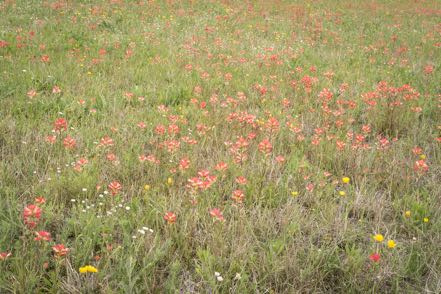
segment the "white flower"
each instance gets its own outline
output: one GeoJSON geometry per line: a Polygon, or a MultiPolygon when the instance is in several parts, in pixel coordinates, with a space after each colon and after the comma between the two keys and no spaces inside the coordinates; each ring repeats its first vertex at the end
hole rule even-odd
{"type": "Polygon", "coordinates": [[[218,276],[217,279],[220,283],[221,282],[223,281],[223,277],[222,276],[218,276]]]}
{"type": "Polygon", "coordinates": [[[219,272],[215,272],[215,276],[218,277],[220,276],[220,273],[219,272]]]}

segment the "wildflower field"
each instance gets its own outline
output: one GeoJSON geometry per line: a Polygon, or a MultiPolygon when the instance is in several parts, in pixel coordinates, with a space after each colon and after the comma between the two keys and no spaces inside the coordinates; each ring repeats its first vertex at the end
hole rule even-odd
{"type": "Polygon", "coordinates": [[[3,0],[0,7],[0,293],[441,293],[441,2],[437,0],[347,0],[286,1],[282,0],[232,1],[129,1],[117,0],[99,1],[3,0]]]}

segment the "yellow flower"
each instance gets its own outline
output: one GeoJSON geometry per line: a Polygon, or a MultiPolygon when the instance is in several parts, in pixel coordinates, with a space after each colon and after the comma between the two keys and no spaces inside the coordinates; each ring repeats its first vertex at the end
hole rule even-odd
{"type": "Polygon", "coordinates": [[[409,210],[405,211],[405,217],[407,217],[407,218],[411,216],[411,212],[412,211],[409,210]]]}
{"type": "Polygon", "coordinates": [[[348,177],[344,177],[343,176],[342,181],[344,184],[348,184],[350,182],[350,178],[348,177]]]}
{"type": "Polygon", "coordinates": [[[419,158],[423,160],[426,159],[426,155],[422,154],[418,157],[421,157],[419,158]]]}
{"type": "Polygon", "coordinates": [[[98,269],[92,266],[89,266],[88,269],[89,272],[92,273],[97,273],[98,271],[98,269]]]}
{"type": "Polygon", "coordinates": [[[387,246],[390,248],[392,248],[396,247],[396,244],[394,240],[390,240],[387,242],[387,246]]]}
{"type": "Polygon", "coordinates": [[[79,270],[79,272],[83,274],[86,273],[87,273],[87,268],[85,267],[80,267],[79,270]]]}
{"type": "Polygon", "coordinates": [[[150,190],[151,186],[147,184],[144,186],[144,190],[146,191],[150,190]]]}
{"type": "Polygon", "coordinates": [[[378,242],[382,242],[384,239],[383,235],[381,234],[376,234],[374,237],[373,236],[374,240],[378,242]]]}
{"type": "Polygon", "coordinates": [[[85,265],[87,266],[81,267],[79,268],[79,272],[84,274],[85,273],[97,273],[98,271],[98,269],[93,266],[89,265],[85,265]]]}
{"type": "Polygon", "coordinates": [[[294,197],[298,196],[299,193],[296,191],[292,191],[291,194],[292,197],[294,197]]]}
{"type": "Polygon", "coordinates": [[[339,191],[339,195],[343,197],[344,196],[346,195],[346,192],[344,191],[339,191]]]}
{"type": "Polygon", "coordinates": [[[170,185],[172,185],[174,181],[173,180],[170,176],[167,180],[167,184],[170,185]]]}
{"type": "Polygon", "coordinates": [[[424,223],[428,223],[429,222],[429,218],[425,217],[423,220],[424,223]]]}

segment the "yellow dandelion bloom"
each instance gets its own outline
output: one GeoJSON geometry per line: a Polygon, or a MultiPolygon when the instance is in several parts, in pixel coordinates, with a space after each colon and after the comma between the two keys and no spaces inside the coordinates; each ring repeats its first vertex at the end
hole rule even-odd
{"type": "Polygon", "coordinates": [[[79,269],[79,273],[83,273],[81,274],[87,273],[87,268],[85,267],[80,267],[79,269]]]}
{"type": "Polygon", "coordinates": [[[382,242],[384,240],[384,236],[381,234],[375,234],[377,235],[373,235],[375,236],[373,237],[375,241],[380,242],[382,242]]]}
{"type": "Polygon", "coordinates": [[[428,223],[429,222],[429,218],[427,217],[426,216],[423,220],[424,223],[428,223]]]}
{"type": "Polygon", "coordinates": [[[406,211],[405,212],[405,217],[409,218],[411,216],[411,212],[412,211],[408,210],[406,211]]]}
{"type": "Polygon", "coordinates": [[[394,240],[390,240],[387,242],[387,246],[390,248],[395,248],[396,246],[396,244],[394,240]]]}
{"type": "Polygon", "coordinates": [[[167,184],[170,185],[172,185],[174,181],[173,182],[173,178],[169,177],[167,180],[167,184]]]}
{"type": "Polygon", "coordinates": [[[344,191],[339,191],[339,195],[343,197],[344,196],[346,196],[346,192],[344,191]]]}
{"type": "Polygon", "coordinates": [[[144,186],[144,190],[146,191],[150,190],[151,186],[147,184],[144,186]]]}
{"type": "Polygon", "coordinates": [[[98,271],[98,269],[93,266],[89,265],[85,265],[87,266],[81,267],[79,268],[79,272],[83,274],[88,273],[97,273],[98,271]]]}
{"type": "Polygon", "coordinates": [[[295,197],[299,195],[299,192],[295,191],[292,191],[291,194],[292,197],[295,197]]]}
{"type": "Polygon", "coordinates": [[[343,177],[342,180],[343,183],[346,184],[350,183],[350,178],[348,177],[343,177]]]}

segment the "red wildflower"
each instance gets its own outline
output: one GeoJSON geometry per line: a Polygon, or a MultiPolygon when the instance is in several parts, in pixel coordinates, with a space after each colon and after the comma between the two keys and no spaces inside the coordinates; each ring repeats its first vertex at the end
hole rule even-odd
{"type": "Polygon", "coordinates": [[[63,141],[63,146],[64,144],[65,148],[69,149],[73,149],[76,145],[76,143],[75,139],[68,135],[63,141]]]}
{"type": "Polygon", "coordinates": [[[370,260],[374,262],[378,262],[380,259],[380,254],[376,253],[372,253],[369,257],[370,260]]]}
{"type": "Polygon", "coordinates": [[[211,212],[209,212],[212,217],[216,217],[219,221],[225,221],[225,220],[221,211],[217,208],[214,208],[209,211],[211,212]]]}
{"type": "Polygon", "coordinates": [[[67,123],[66,119],[62,118],[58,118],[54,123],[55,130],[58,131],[63,130],[67,130],[67,123]]]}
{"type": "Polygon", "coordinates": [[[259,143],[258,147],[259,151],[260,151],[265,154],[269,154],[272,150],[272,145],[268,139],[264,139],[261,143],[259,143]]]}
{"type": "Polygon", "coordinates": [[[24,208],[23,215],[24,218],[33,218],[40,219],[42,210],[37,206],[33,204],[30,204],[24,208]]]}
{"type": "Polygon", "coordinates": [[[245,198],[245,193],[244,195],[243,191],[239,190],[235,190],[234,192],[233,190],[232,196],[231,198],[237,203],[242,203],[244,198],[245,198]]]}
{"type": "Polygon", "coordinates": [[[176,222],[176,218],[177,218],[175,214],[172,212],[167,212],[164,216],[164,220],[165,220],[170,224],[172,224],[176,222]]]}
{"type": "Polygon", "coordinates": [[[53,94],[57,94],[61,93],[61,88],[55,85],[52,90],[52,92],[53,94]]]}
{"type": "Polygon", "coordinates": [[[58,138],[54,135],[49,135],[46,137],[46,141],[50,143],[50,144],[54,144],[56,142],[56,138],[58,138]]]}
{"type": "Polygon", "coordinates": [[[35,200],[36,203],[40,204],[44,204],[46,201],[46,199],[45,198],[40,196],[41,197],[36,197],[35,200]]]}
{"type": "Polygon", "coordinates": [[[189,168],[190,164],[190,160],[187,158],[183,158],[182,160],[181,158],[179,165],[179,169],[184,170],[189,168]]]}
{"type": "Polygon", "coordinates": [[[65,256],[69,251],[69,248],[67,248],[62,244],[57,244],[53,246],[52,247],[52,248],[57,257],[65,256]]]}
{"type": "Polygon", "coordinates": [[[113,139],[108,136],[104,136],[106,137],[101,138],[100,142],[98,146],[113,146],[114,144],[113,139]]]}
{"type": "Polygon", "coordinates": [[[424,159],[422,159],[417,161],[416,161],[414,165],[414,169],[416,172],[423,173],[427,172],[429,170],[429,166],[427,164],[424,159]]]}
{"type": "Polygon", "coordinates": [[[117,181],[112,181],[108,186],[109,190],[111,191],[112,195],[115,195],[119,193],[119,192],[122,188],[121,184],[117,181]]]}
{"type": "Polygon", "coordinates": [[[0,261],[5,260],[13,254],[10,252],[1,252],[0,255],[0,261]]]}
{"type": "Polygon", "coordinates": [[[51,239],[51,234],[49,232],[45,231],[37,231],[39,232],[35,232],[36,236],[34,239],[36,241],[50,241],[51,239]]]}
{"type": "Polygon", "coordinates": [[[240,177],[237,177],[235,181],[239,184],[243,185],[247,184],[247,179],[244,177],[242,176],[238,176],[240,177]]]}

